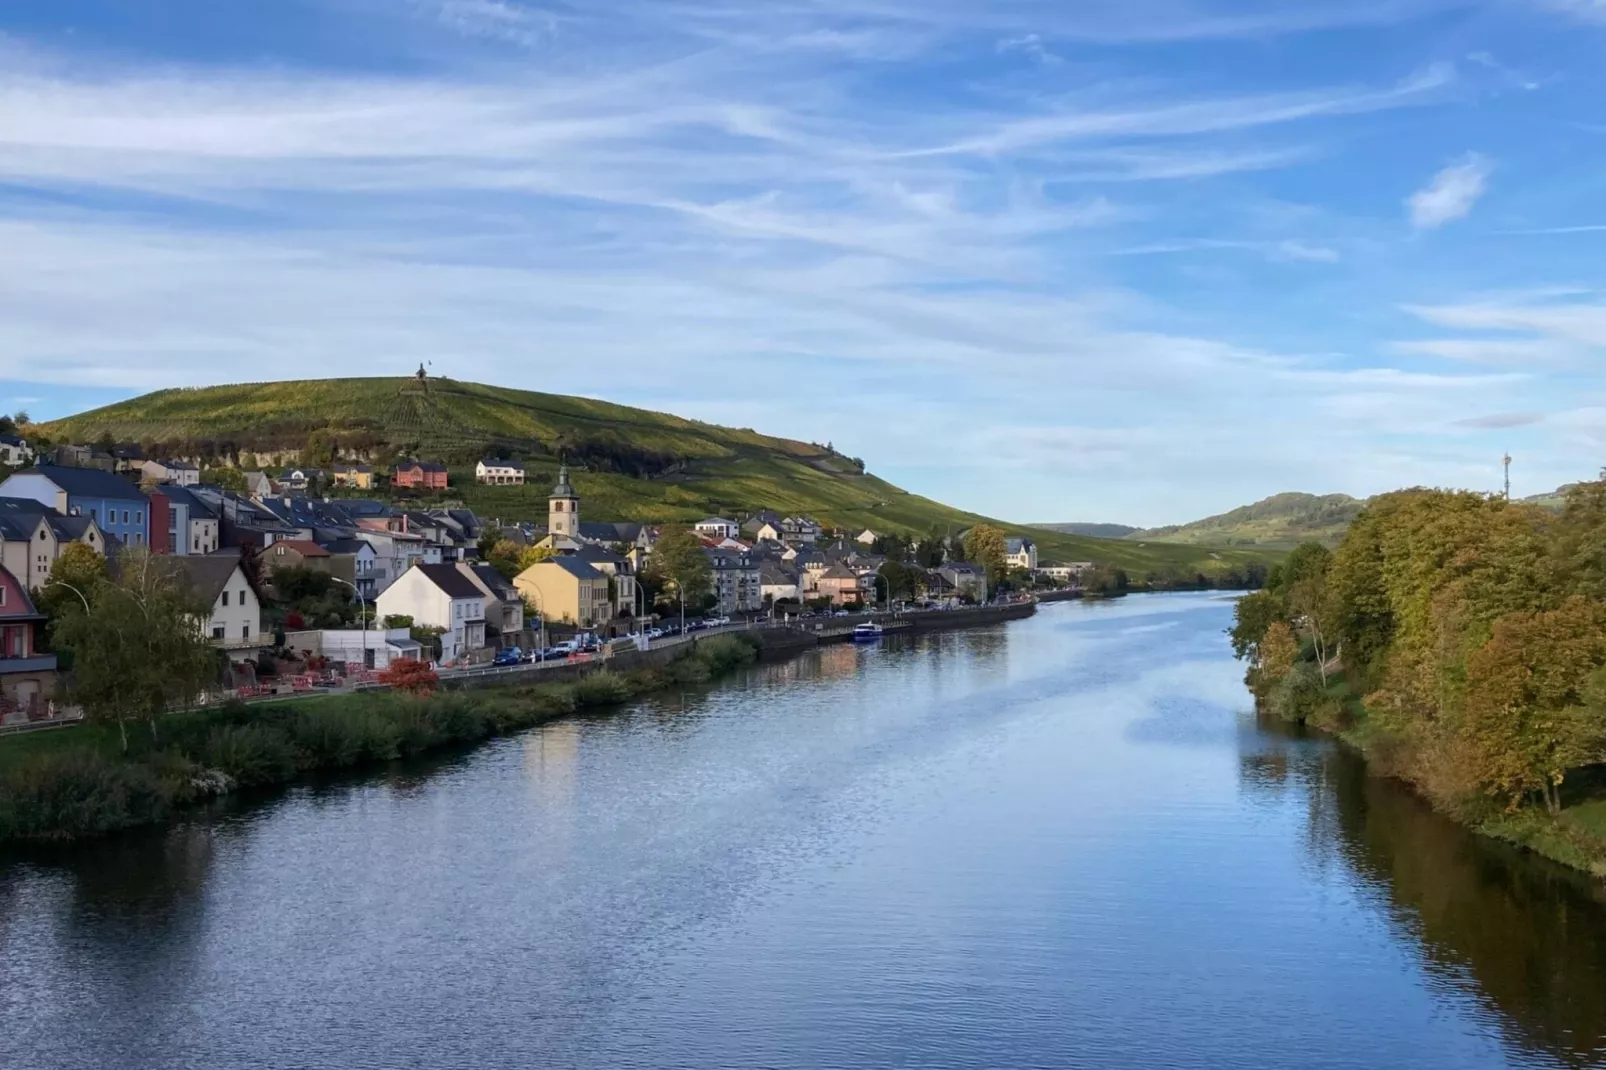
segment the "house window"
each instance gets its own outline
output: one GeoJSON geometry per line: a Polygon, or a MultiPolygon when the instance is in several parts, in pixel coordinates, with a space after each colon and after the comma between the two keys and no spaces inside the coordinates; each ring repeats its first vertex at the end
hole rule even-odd
{"type": "Polygon", "coordinates": [[[130,522],[130,511],[125,509],[123,512],[123,522],[126,524],[130,522]]]}
{"type": "Polygon", "coordinates": [[[249,640],[251,637],[250,628],[249,624],[242,626],[242,639],[249,640]]]}
{"type": "Polygon", "coordinates": [[[212,631],[212,636],[214,640],[223,640],[225,637],[225,628],[221,625],[216,625],[212,631]]]}
{"type": "Polygon", "coordinates": [[[230,605],[230,593],[226,590],[222,592],[221,599],[221,603],[224,608],[230,605]]]}
{"type": "Polygon", "coordinates": [[[6,604],[6,590],[4,587],[0,587],[0,607],[4,607],[6,604]]]}
{"type": "Polygon", "coordinates": [[[143,524],[143,511],[135,511],[135,523],[143,524]]]}

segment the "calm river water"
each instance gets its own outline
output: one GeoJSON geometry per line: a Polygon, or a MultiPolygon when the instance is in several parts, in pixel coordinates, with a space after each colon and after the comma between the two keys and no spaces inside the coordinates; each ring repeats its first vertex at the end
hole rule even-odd
{"type": "Polygon", "coordinates": [[[1461,833],[1327,743],[1258,728],[1224,637],[1230,600],[1187,594],[1046,607],[1033,619],[995,628],[821,651],[695,695],[644,702],[620,714],[558,723],[445,760],[298,790],[159,832],[0,863],[0,1066],[9,1068],[800,1067],[1462,1067],[1606,1065],[1606,909],[1588,882],[1461,833]]]}

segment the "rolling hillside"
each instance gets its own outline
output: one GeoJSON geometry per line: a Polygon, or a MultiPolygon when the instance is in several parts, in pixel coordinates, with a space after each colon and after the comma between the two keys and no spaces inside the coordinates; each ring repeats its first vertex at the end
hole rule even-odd
{"type": "Polygon", "coordinates": [[[1075,535],[1106,539],[1120,539],[1139,531],[1141,529],[1128,525],[1109,523],[1042,523],[1030,525],[1037,529],[1075,535]]]}
{"type": "MultiPolygon", "coordinates": [[[[242,453],[286,455],[303,449],[336,450],[341,457],[384,464],[404,455],[445,462],[453,468],[453,493],[484,516],[511,519],[545,518],[545,494],[554,480],[559,456],[568,458],[588,518],[687,522],[711,514],[740,514],[763,508],[811,514],[824,524],[916,534],[955,531],[987,519],[910,493],[865,472],[861,463],[821,446],[599,401],[453,381],[371,378],[318,380],[163,390],[43,425],[39,430],[55,442],[136,441],[157,453],[236,462],[242,453]],[[479,487],[466,479],[475,459],[498,453],[526,461],[528,487],[479,487]]],[[[1199,547],[1125,543],[1037,530],[1007,522],[1003,527],[1037,540],[1042,561],[1091,561],[1122,566],[1139,579],[1151,573],[1221,573],[1267,557],[1262,551],[1240,550],[1213,552],[1199,547]]]]}
{"type": "Polygon", "coordinates": [[[1126,536],[1127,540],[1233,547],[1289,548],[1302,542],[1314,540],[1335,546],[1365,503],[1361,500],[1342,494],[1320,496],[1291,492],[1274,495],[1253,504],[1187,524],[1144,530],[1126,536]]]}

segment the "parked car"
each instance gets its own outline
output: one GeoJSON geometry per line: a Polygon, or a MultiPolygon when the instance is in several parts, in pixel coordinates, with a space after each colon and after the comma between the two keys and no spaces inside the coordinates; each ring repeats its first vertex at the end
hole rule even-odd
{"type": "Polygon", "coordinates": [[[497,652],[492,661],[494,666],[506,666],[518,664],[524,660],[522,650],[517,647],[510,647],[497,652]]]}

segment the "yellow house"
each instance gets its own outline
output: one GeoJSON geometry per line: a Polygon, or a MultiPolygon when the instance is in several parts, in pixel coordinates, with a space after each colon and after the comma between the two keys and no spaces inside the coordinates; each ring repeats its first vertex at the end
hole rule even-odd
{"type": "Polygon", "coordinates": [[[531,565],[514,579],[514,587],[534,605],[538,613],[548,622],[560,621],[587,628],[606,622],[612,614],[608,577],[587,563],[571,557],[556,557],[531,565]]]}
{"type": "Polygon", "coordinates": [[[342,464],[336,466],[333,471],[334,481],[337,486],[368,490],[374,487],[375,473],[371,466],[364,464],[342,464]]]}

